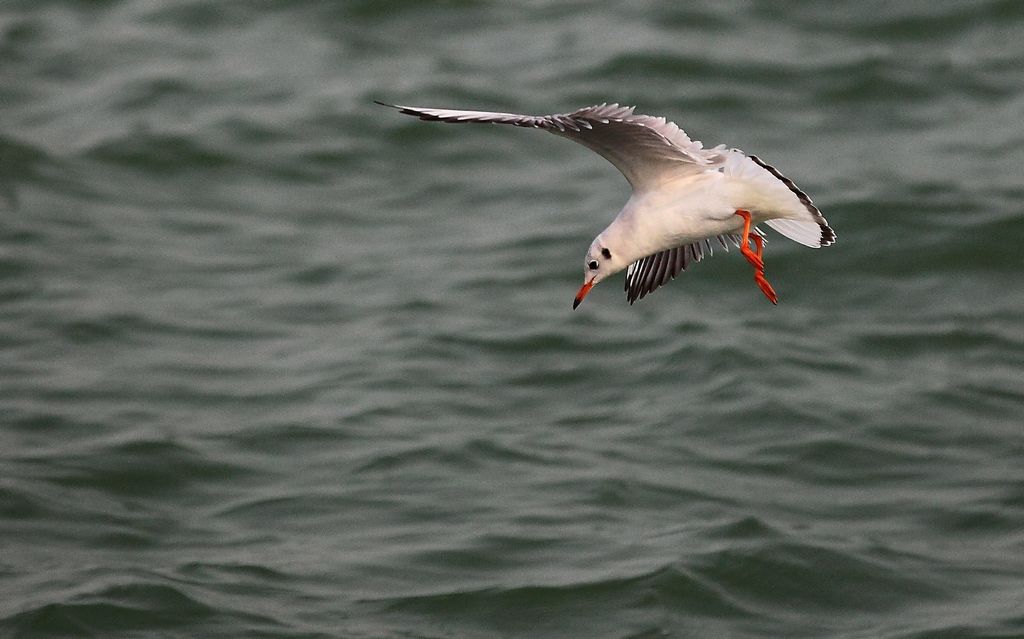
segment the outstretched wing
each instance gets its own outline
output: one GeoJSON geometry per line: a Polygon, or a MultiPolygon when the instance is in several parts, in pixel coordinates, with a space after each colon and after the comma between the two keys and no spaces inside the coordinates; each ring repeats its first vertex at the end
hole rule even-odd
{"type": "MultiPolygon", "coordinates": [[[[705,239],[697,242],[665,250],[645,257],[633,263],[627,268],[625,280],[625,290],[628,302],[632,304],[670,281],[692,264],[714,254],[710,239],[705,239]]],[[[728,242],[739,248],[742,237],[737,234],[724,234],[716,238],[723,248],[728,252],[728,242]]],[[[751,231],[763,237],[763,233],[759,229],[755,228],[751,231]]]]}
{"type": "Polygon", "coordinates": [[[565,114],[535,116],[496,112],[470,111],[402,106],[377,102],[423,120],[456,123],[470,122],[508,124],[521,127],[542,129],[577,142],[596,152],[617,167],[637,192],[654,188],[670,174],[676,174],[681,170],[699,170],[719,158],[718,151],[705,151],[701,143],[690,139],[683,130],[665,118],[634,114],[634,107],[624,107],[617,104],[603,104],[584,108],[565,114]]]}

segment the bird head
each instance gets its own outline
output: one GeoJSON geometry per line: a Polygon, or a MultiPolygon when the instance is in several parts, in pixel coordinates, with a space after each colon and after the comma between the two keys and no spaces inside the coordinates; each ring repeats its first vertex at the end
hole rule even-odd
{"type": "Polygon", "coordinates": [[[616,254],[615,250],[607,245],[600,235],[593,242],[587,252],[584,262],[584,282],[574,299],[573,309],[577,308],[582,302],[584,298],[594,286],[603,280],[621,270],[626,266],[616,254]]]}

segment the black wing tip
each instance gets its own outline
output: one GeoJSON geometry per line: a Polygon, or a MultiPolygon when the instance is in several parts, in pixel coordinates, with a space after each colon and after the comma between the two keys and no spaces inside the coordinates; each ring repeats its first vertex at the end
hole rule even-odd
{"type": "Polygon", "coordinates": [[[451,120],[445,120],[444,118],[426,113],[415,108],[392,104],[373,99],[373,103],[383,106],[396,109],[402,114],[413,116],[425,121],[436,121],[451,122],[451,120]]]}
{"type": "Polygon", "coordinates": [[[836,243],[837,236],[834,230],[826,224],[821,224],[821,231],[820,246],[823,247],[830,246],[836,243]]]}
{"type": "Polygon", "coordinates": [[[395,109],[403,114],[415,116],[421,119],[440,119],[435,117],[427,115],[419,111],[400,105],[393,104],[377,100],[372,100],[375,104],[395,109]]]}

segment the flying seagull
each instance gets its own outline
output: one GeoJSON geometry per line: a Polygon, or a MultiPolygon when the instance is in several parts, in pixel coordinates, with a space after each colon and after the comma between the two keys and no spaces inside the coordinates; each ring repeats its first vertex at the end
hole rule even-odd
{"type": "Polygon", "coordinates": [[[415,107],[376,102],[424,120],[454,123],[497,123],[544,130],[579,143],[604,157],[627,178],[633,193],[616,217],[591,243],[584,261],[584,282],[574,298],[573,309],[577,308],[594,285],[625,268],[625,289],[630,305],[673,279],[690,265],[712,254],[712,240],[717,240],[726,251],[731,241],[753,267],[755,283],[774,305],[779,298],[765,277],[763,255],[765,236],[755,225],[762,223],[793,241],[813,249],[833,244],[837,236],[808,196],[779,171],[756,156],[722,145],[707,149],[666,118],[635,114],[635,108],[603,103],[564,114],[536,116],[507,113],[415,107]]]}

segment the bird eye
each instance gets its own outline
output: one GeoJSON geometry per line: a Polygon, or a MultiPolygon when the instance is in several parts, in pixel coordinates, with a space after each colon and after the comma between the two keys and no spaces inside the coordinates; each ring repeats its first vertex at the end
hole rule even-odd
{"type": "Polygon", "coordinates": [[[604,258],[607,259],[611,259],[612,256],[610,250],[607,248],[602,248],[601,252],[604,258]]]}
{"type": "Polygon", "coordinates": [[[590,260],[592,261],[589,261],[588,266],[591,270],[596,270],[598,269],[599,265],[598,261],[594,260],[590,260]]]}

